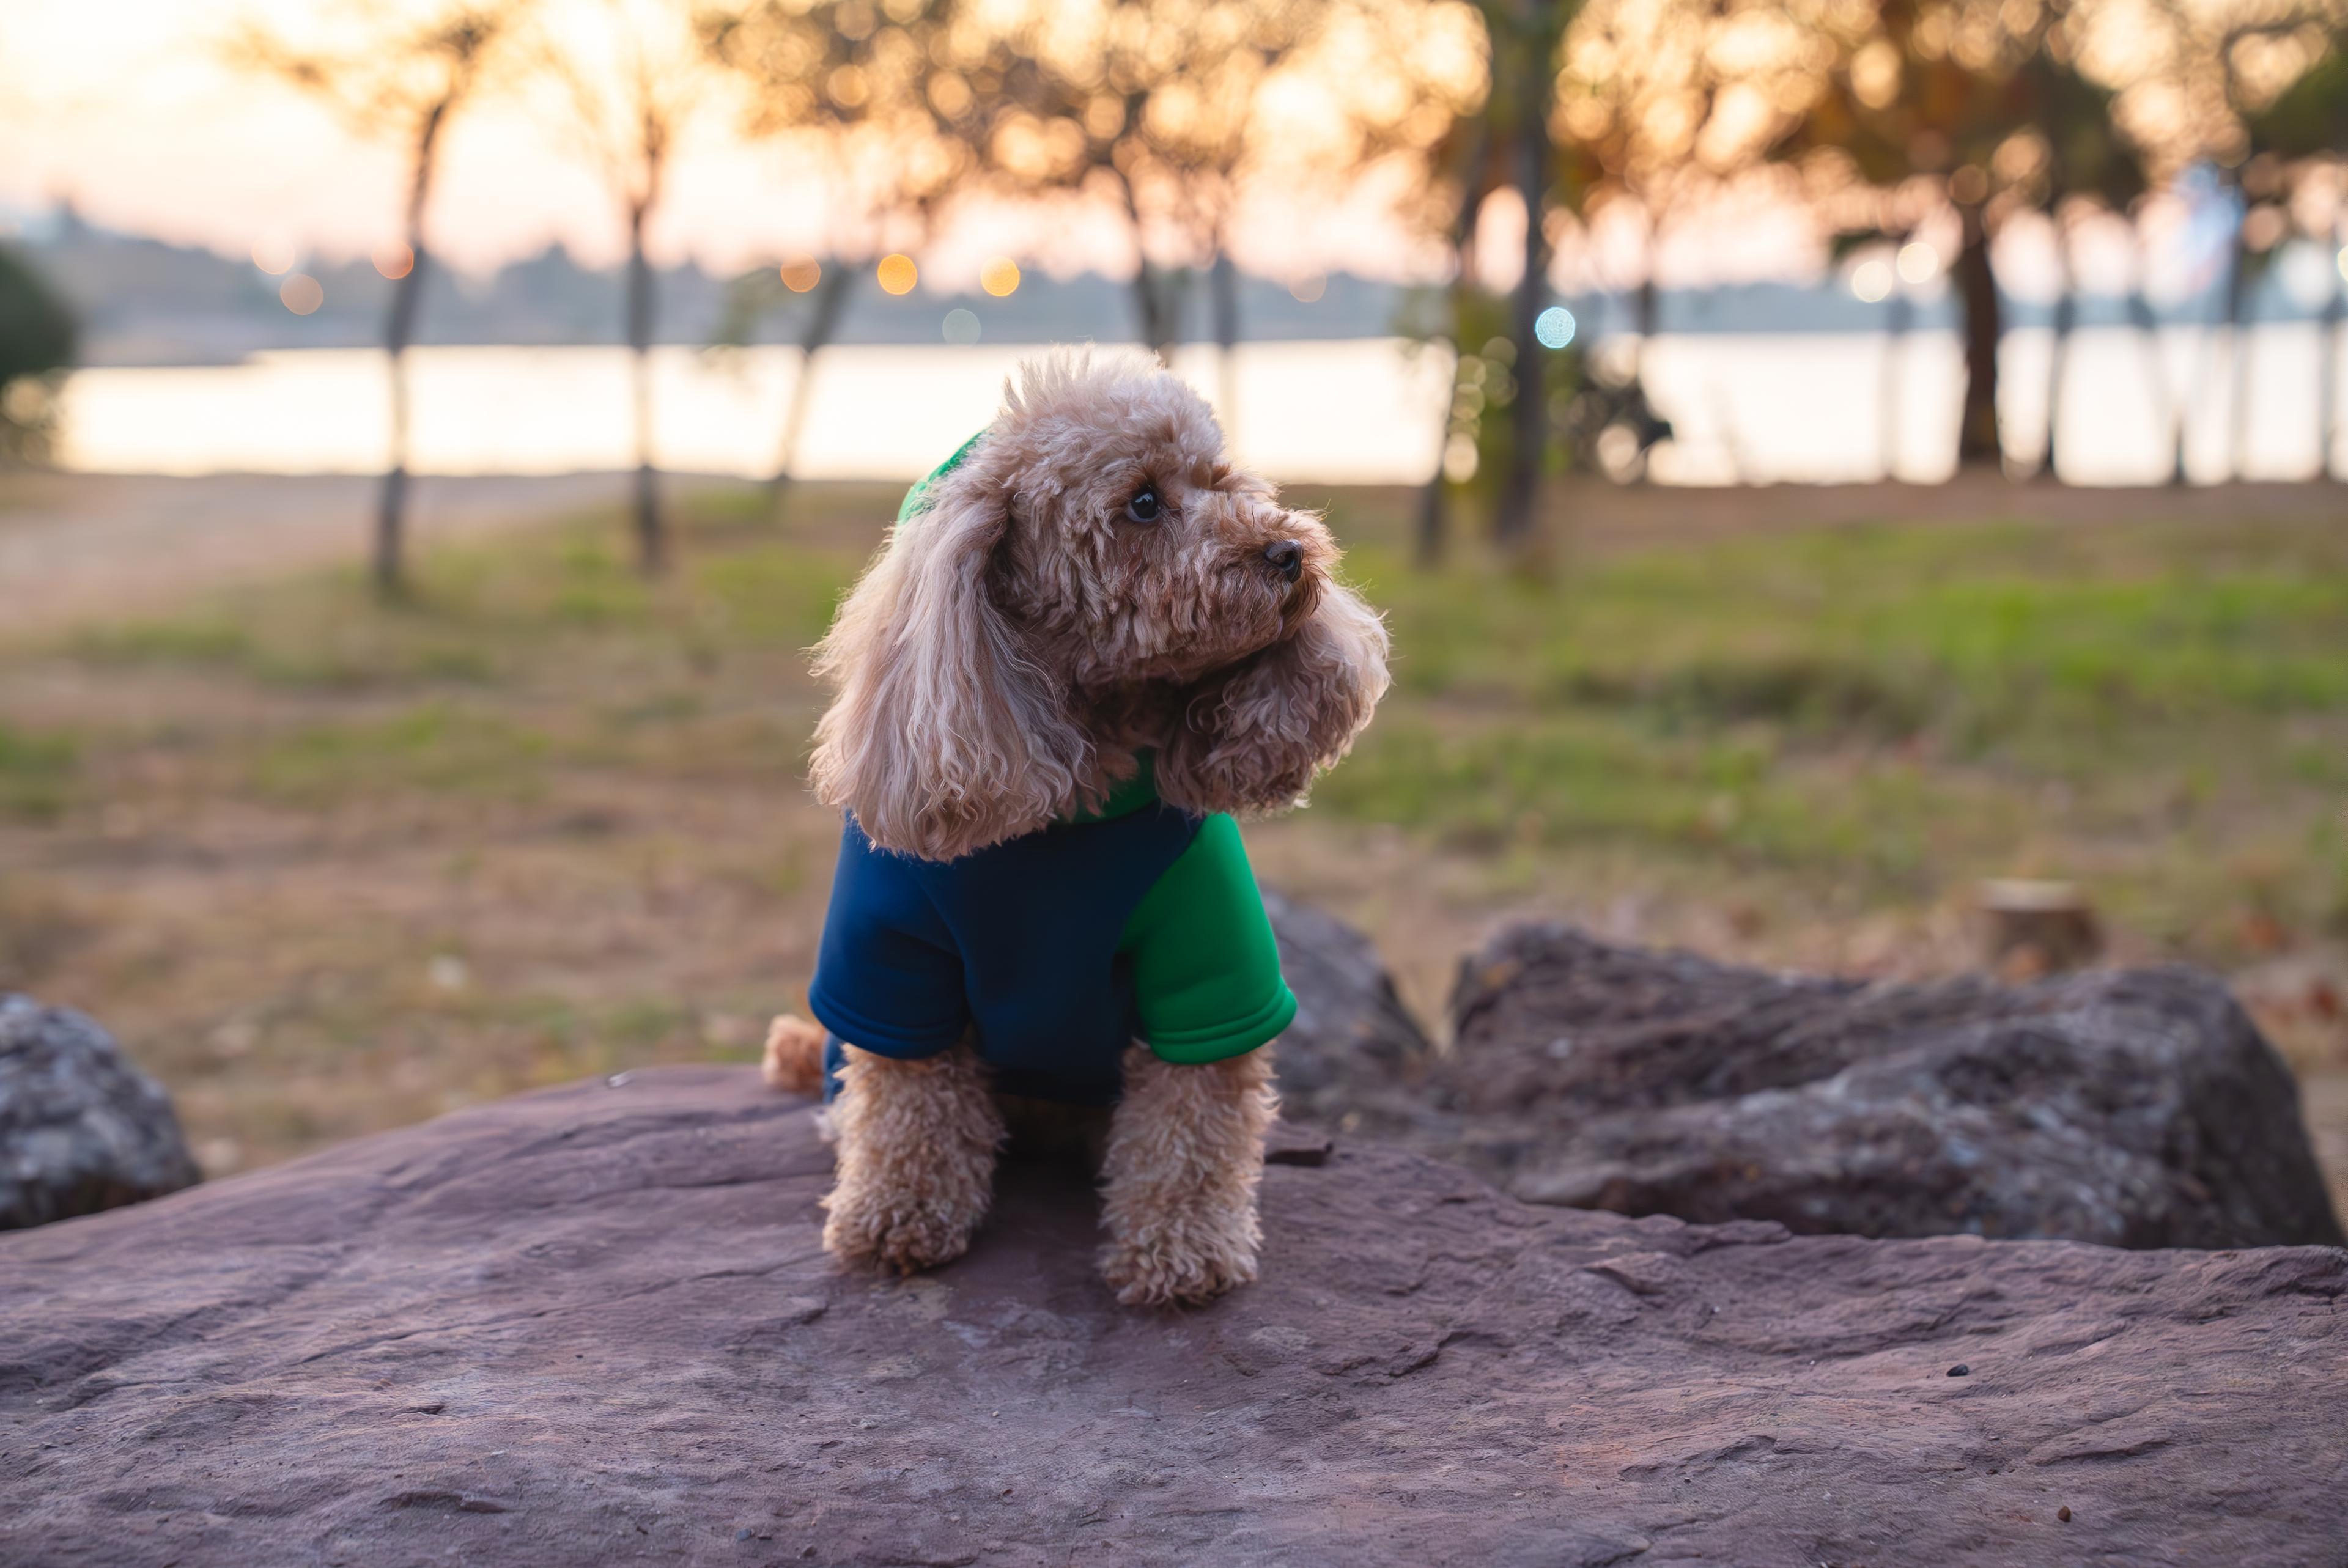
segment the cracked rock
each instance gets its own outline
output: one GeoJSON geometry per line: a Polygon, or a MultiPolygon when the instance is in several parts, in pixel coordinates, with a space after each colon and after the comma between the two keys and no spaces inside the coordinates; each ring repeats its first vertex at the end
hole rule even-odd
{"type": "Polygon", "coordinates": [[[1612,947],[1562,925],[1510,927],[1463,962],[1453,1002],[1456,1045],[1427,1074],[1423,1113],[1386,1126],[1419,1147],[1461,1161],[1527,1201],[1714,1222],[1763,1218],[1801,1233],[2071,1238],[2129,1248],[2343,1243],[2302,1123],[2290,1070],[2216,978],[2183,968],[2096,972],[2015,988],[1972,978],[1920,986],[1759,973],[1684,954],[1612,947]]]}

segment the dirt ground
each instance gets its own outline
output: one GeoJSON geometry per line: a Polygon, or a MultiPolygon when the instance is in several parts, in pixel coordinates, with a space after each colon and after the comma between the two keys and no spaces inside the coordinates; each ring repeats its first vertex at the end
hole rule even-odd
{"type": "MultiPolygon", "coordinates": [[[[750,499],[710,486],[690,547],[692,582],[649,595],[572,536],[604,525],[613,480],[434,483],[425,532],[468,563],[416,611],[386,619],[329,563],[355,559],[368,491],[359,481],[83,479],[46,475],[0,485],[0,983],[91,1010],[171,1087],[206,1169],[220,1174],[530,1086],[663,1060],[750,1059],[768,1011],[796,1004],[810,971],[838,825],[796,782],[818,701],[800,658],[893,497],[886,487],[814,489],[778,545],[750,499]]],[[[1893,976],[1953,973],[1981,961],[1969,884],[1937,863],[1867,889],[1835,872],[1838,839],[1715,845],[1718,794],[1700,796],[1684,840],[1636,815],[1551,832],[1529,807],[1499,825],[1396,808],[1393,763],[1365,753],[1355,791],[1248,833],[1259,876],[1369,930],[1437,1033],[1458,956],[1504,919],[1566,917],[1622,940],[1681,944],[1738,961],[1893,976]]],[[[2223,890],[2223,922],[2168,928],[2154,876],[2112,932],[2116,959],[2190,958],[2226,969],[2302,1070],[2319,1151],[2348,1209],[2348,958],[2291,890],[2259,822],[2316,822],[2333,795],[2324,774],[2282,795],[2201,784],[2221,806],[2176,830],[2213,845],[2173,886],[2223,890]]],[[[1685,546],[1850,528],[2119,529],[2153,516],[2192,530],[2252,513],[2291,537],[2337,532],[2348,512],[2336,491],[2298,487],[2185,492],[2092,492],[1974,481],[1934,489],[1566,490],[1574,572],[1685,546]]],[[[1926,818],[2052,797],[2003,763],[1913,763],[1898,742],[1785,742],[1787,787],[1840,789],[1895,766],[1945,792],[1912,808],[1926,818]]],[[[2124,863],[2099,839],[2172,819],[2083,782],[2082,865],[2124,863]]],[[[1438,727],[1499,696],[1500,676],[1397,692],[1395,723],[1438,727]]],[[[1406,496],[1344,497],[1333,516],[1376,553],[1396,548],[1406,496]]],[[[1431,644],[1452,609],[1401,603],[1395,622],[1431,644]]],[[[2294,746],[2338,740],[2333,715],[2291,716],[2294,746]]],[[[1502,737],[1532,729],[1510,708],[1487,716],[1502,737]]],[[[1947,866],[2008,868],[1960,844],[1947,866]]],[[[1737,715],[1719,733],[1745,746],[1753,722],[1737,715]]],[[[1460,589],[1472,624],[1483,589],[1460,589]]]]}

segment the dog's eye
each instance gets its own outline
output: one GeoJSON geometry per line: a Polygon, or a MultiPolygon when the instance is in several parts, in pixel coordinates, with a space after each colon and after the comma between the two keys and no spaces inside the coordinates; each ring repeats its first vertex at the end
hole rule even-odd
{"type": "Polygon", "coordinates": [[[1126,516],[1132,520],[1141,523],[1150,523],[1158,520],[1161,513],[1161,502],[1154,487],[1145,487],[1129,499],[1125,508],[1126,516]]]}

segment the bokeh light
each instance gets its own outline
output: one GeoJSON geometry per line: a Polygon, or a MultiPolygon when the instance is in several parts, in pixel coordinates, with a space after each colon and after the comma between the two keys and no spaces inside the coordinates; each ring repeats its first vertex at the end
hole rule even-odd
{"type": "Polygon", "coordinates": [[[942,325],[942,335],[946,343],[958,346],[968,346],[978,342],[981,333],[981,325],[976,314],[965,308],[955,308],[946,313],[942,325]]]}
{"type": "Polygon", "coordinates": [[[393,239],[378,244],[371,251],[371,260],[377,272],[386,279],[397,280],[407,276],[414,267],[414,251],[404,242],[393,239]]]}
{"type": "Polygon", "coordinates": [[[780,280],[794,293],[805,293],[814,289],[821,280],[822,271],[819,261],[811,256],[800,256],[785,261],[778,269],[780,280]]]}
{"type": "Polygon", "coordinates": [[[887,293],[901,296],[911,292],[918,282],[918,270],[912,259],[903,253],[892,253],[882,259],[876,269],[876,277],[880,287],[887,293]]]}
{"type": "Polygon", "coordinates": [[[982,286],[987,294],[999,298],[1010,296],[1021,284],[1021,270],[1014,260],[1008,257],[996,257],[987,261],[982,269],[980,278],[982,286]]]}
{"type": "Polygon", "coordinates": [[[1474,436],[1464,432],[1455,432],[1449,436],[1443,451],[1442,466],[1446,478],[1454,484],[1465,484],[1473,479],[1479,466],[1479,456],[1474,436]]]}
{"type": "Polygon", "coordinates": [[[1323,297],[1326,288],[1325,275],[1316,272],[1308,274],[1292,282],[1291,287],[1292,295],[1300,302],[1309,303],[1316,302],[1323,297]]]}
{"type": "Polygon", "coordinates": [[[1894,279],[1893,266],[1879,256],[1862,261],[1850,272],[1849,286],[1854,296],[1861,302],[1871,303],[1881,302],[1892,292],[1894,279]]]}
{"type": "Polygon", "coordinates": [[[252,259],[257,269],[273,275],[283,273],[294,266],[299,255],[291,241],[282,236],[271,235],[256,240],[252,248],[252,259]]]}
{"type": "Polygon", "coordinates": [[[1561,306],[1552,306],[1540,313],[1535,321],[1535,336],[1541,345],[1551,350],[1560,350],[1571,343],[1578,327],[1572,313],[1561,306]]]}
{"type": "Polygon", "coordinates": [[[324,291],[319,282],[307,274],[296,272],[287,277],[280,287],[280,298],[285,308],[296,315],[306,316],[317,311],[324,302],[324,291]]]}
{"type": "Polygon", "coordinates": [[[1898,254],[1898,269],[1900,278],[1912,284],[1927,282],[1940,272],[1942,263],[1937,250],[1926,241],[1915,241],[1902,246],[1898,254]]]}

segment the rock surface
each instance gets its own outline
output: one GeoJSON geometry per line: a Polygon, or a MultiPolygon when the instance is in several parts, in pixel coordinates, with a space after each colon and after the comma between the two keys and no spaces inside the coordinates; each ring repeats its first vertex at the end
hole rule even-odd
{"type": "Polygon", "coordinates": [[[1269,1170],[1264,1278],[1210,1309],[1181,1315],[1120,1311],[1090,1272],[1095,1206],[1081,1180],[1044,1166],[1008,1169],[996,1216],[968,1257],[931,1276],[891,1283],[838,1275],[818,1249],[816,1202],[829,1171],[806,1102],[766,1093],[748,1069],[671,1069],[505,1102],[127,1210],[0,1237],[0,1557],[15,1568],[582,1563],[1596,1565],[1640,1561],[1774,1565],[2334,1563],[2348,1529],[2339,1390],[2348,1374],[2348,1255],[2331,1249],[2154,1253],[1962,1237],[1884,1242],[1521,1205],[1452,1167],[1342,1139],[1326,1163],[1269,1170]]]}
{"type": "Polygon", "coordinates": [[[0,1229],[36,1225],[141,1201],[185,1187],[200,1180],[167,1092],[129,1061],[108,1034],[90,1019],[70,1009],[45,1008],[29,997],[0,994],[0,1229]]]}
{"type": "Polygon", "coordinates": [[[1800,1233],[2070,1238],[2132,1247],[2342,1244],[2343,1238],[2305,1133],[2291,1071],[2218,979],[2183,968],[2096,972],[2015,989],[1973,979],[1915,986],[1766,975],[1686,955],[1611,947],[1560,925],[1511,927],[1464,962],[1454,1000],[1456,1046],[1428,1074],[1426,1109],[1392,1131],[1466,1163],[1525,1200],[1697,1220],[1770,1219],[1800,1233]]]}
{"type": "Polygon", "coordinates": [[[1300,1002],[1297,1017],[1280,1040],[1274,1056],[1284,1115],[1303,1121],[1329,1121],[1366,1103],[1407,1098],[1434,1054],[1432,1045],[1399,999],[1392,978],[1371,940],[1350,926],[1313,907],[1265,888],[1262,897],[1279,945],[1283,975],[1300,1002]]]}

